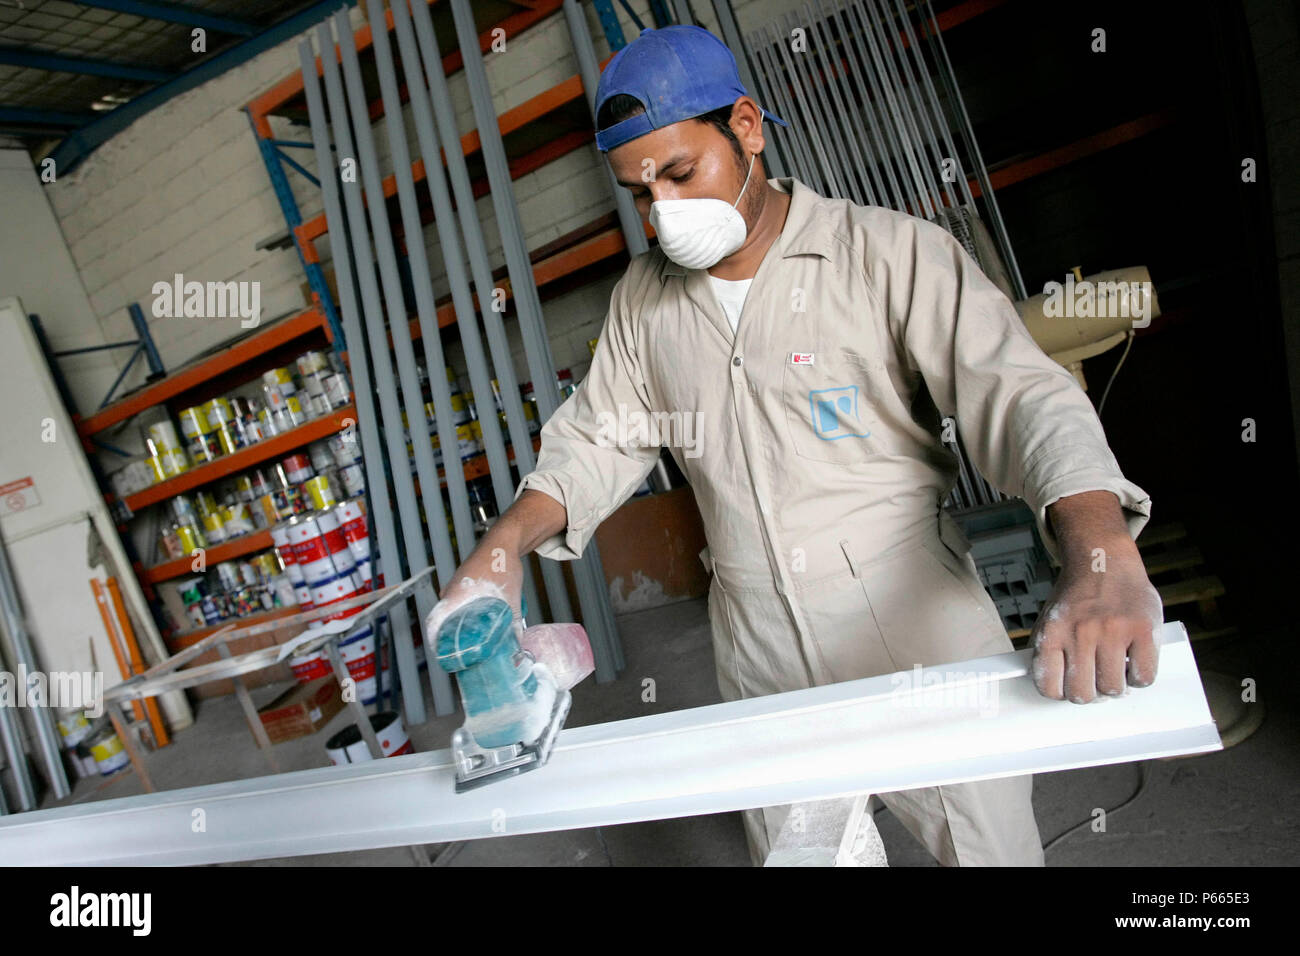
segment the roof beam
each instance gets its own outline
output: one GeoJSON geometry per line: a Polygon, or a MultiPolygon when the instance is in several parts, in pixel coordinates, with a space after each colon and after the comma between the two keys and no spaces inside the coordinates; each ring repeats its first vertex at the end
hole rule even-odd
{"type": "Polygon", "coordinates": [[[0,50],[0,64],[24,67],[42,70],[74,73],[151,83],[165,83],[177,74],[145,67],[131,66],[107,61],[77,58],[3,46],[0,50]]]}
{"type": "Polygon", "coordinates": [[[357,0],[323,0],[208,59],[161,85],[104,114],[94,122],[70,134],[52,154],[60,174],[69,171],[99,145],[128,126],[140,117],[178,95],[202,84],[305,31],[340,8],[354,6],[357,0]]]}
{"type": "Polygon", "coordinates": [[[249,22],[211,15],[200,11],[168,4],[145,2],[138,0],[72,0],[79,5],[138,16],[143,18],[198,27],[225,33],[246,36],[256,35],[260,27],[249,22]]]}
{"type": "Polygon", "coordinates": [[[66,112],[20,107],[0,106],[0,126],[19,125],[25,126],[59,128],[76,128],[98,118],[94,112],[66,112]]]}

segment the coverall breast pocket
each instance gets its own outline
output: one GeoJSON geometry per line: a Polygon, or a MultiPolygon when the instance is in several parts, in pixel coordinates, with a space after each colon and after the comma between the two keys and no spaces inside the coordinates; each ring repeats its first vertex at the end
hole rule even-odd
{"type": "Polygon", "coordinates": [[[799,456],[812,460],[844,464],[863,462],[885,451],[874,411],[875,392],[870,364],[866,359],[846,353],[836,355],[817,355],[814,365],[787,364],[784,370],[782,390],[783,403],[793,449],[799,456]]]}

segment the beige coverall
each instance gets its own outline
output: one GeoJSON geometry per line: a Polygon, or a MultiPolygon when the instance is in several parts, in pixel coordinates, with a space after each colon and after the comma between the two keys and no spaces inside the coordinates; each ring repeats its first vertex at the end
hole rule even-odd
{"type": "MultiPolygon", "coordinates": [[[[975,465],[993,485],[1029,504],[1048,549],[1058,555],[1045,508],[1060,497],[1101,489],[1117,494],[1134,538],[1149,518],[1150,498],[1121,474],[1092,405],[1071,374],[1046,356],[1026,331],[1013,306],[950,235],[935,224],[887,209],[822,197],[794,178],[768,180],[792,198],[784,227],[757,270],[734,335],[703,270],[684,270],[655,248],[633,259],[615,290],[588,376],[544,426],[538,466],[518,488],[543,490],[566,506],[569,526],[537,549],[545,558],[578,558],[599,524],[640,486],[666,444],[695,492],[709,545],[701,556],[713,572],[708,604],[719,687],[724,700],[758,696],[1007,652],[1013,649],[956,524],[939,506],[956,480],[956,458],[940,441],[943,417],[952,415],[975,465]],[[659,416],[660,434],[636,433],[631,425],[652,413],[669,413],[700,426],[698,435],[672,429],[670,416],[659,416]]],[[[1032,809],[1030,775],[879,795],[913,834],[945,865],[1042,864],[1040,840],[1032,809]]],[[[790,808],[786,806],[744,811],[752,858],[760,865],[790,808]]]]}

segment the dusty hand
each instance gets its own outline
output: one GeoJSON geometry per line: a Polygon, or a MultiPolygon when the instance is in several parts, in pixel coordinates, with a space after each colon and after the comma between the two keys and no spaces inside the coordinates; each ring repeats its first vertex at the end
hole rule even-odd
{"type": "Polygon", "coordinates": [[[1155,680],[1158,655],[1153,633],[1163,620],[1161,597],[1151,584],[1135,547],[1114,548],[1104,570],[1067,566],[1062,573],[1052,598],[1038,619],[1031,642],[1034,650],[1031,672],[1039,692],[1050,698],[1087,704],[1097,695],[1122,695],[1126,685],[1145,688],[1155,680]]]}
{"type": "Polygon", "coordinates": [[[425,624],[426,637],[433,639],[441,622],[460,606],[486,593],[502,596],[510,606],[516,618],[521,616],[520,599],[522,588],[522,563],[511,548],[496,544],[486,535],[479,545],[457,569],[451,580],[440,592],[440,600],[427,617],[425,624]]]}

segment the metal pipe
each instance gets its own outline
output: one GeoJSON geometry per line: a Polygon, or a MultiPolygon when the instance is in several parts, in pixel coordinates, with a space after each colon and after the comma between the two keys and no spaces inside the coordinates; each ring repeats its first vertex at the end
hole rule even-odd
{"type": "MultiPolygon", "coordinates": [[[[408,460],[402,436],[401,417],[394,388],[392,364],[366,224],[366,210],[359,183],[350,182],[342,189],[361,298],[360,321],[364,324],[375,373],[375,385],[398,508],[406,561],[412,574],[429,566],[408,460]]],[[[320,24],[318,34],[326,91],[340,160],[358,158],[348,121],[349,106],[333,51],[334,43],[328,24],[320,24]]],[[[431,666],[428,670],[437,715],[455,712],[455,700],[448,676],[431,666]]],[[[346,51],[352,48],[352,33],[345,14],[336,20],[340,39],[338,47],[346,63],[346,51]]],[[[395,547],[386,559],[388,576],[403,579],[402,554],[395,547]]],[[[419,682],[418,671],[403,671],[402,680],[413,698],[419,682]]],[[[371,132],[363,94],[359,110],[352,110],[367,135],[371,132]]],[[[432,609],[432,602],[416,598],[418,620],[422,623],[432,609]]],[[[402,661],[401,645],[406,642],[406,634],[394,620],[394,641],[402,661]]],[[[405,310],[400,308],[392,325],[406,327],[405,310]]],[[[366,190],[372,196],[383,195],[378,184],[366,190]]],[[[377,202],[370,205],[382,213],[384,203],[377,202]]],[[[355,67],[356,59],[354,48],[350,59],[355,67]]],[[[424,422],[422,407],[417,422],[424,422]]],[[[438,487],[435,471],[433,490],[438,487]]],[[[445,522],[439,522],[445,534],[445,522]]]]}
{"type": "Polygon", "coordinates": [[[857,17],[869,55],[869,63],[877,79],[877,88],[881,94],[890,119],[884,126],[897,152],[901,169],[907,170],[914,186],[917,205],[913,207],[912,213],[927,219],[934,219],[935,212],[914,154],[907,139],[907,131],[888,71],[880,50],[876,28],[859,3],[847,7],[857,17]]]}
{"type": "MultiPolygon", "coordinates": [[[[421,487],[423,507],[441,586],[449,585],[458,562],[451,546],[432,446],[420,433],[426,430],[427,421],[393,238],[385,202],[372,129],[368,122],[367,101],[355,48],[351,42],[342,45],[343,67],[374,242],[400,384],[400,389],[421,487]]],[[[415,198],[401,105],[381,6],[378,26],[372,24],[372,47],[383,102],[404,231],[430,390],[432,395],[455,531],[462,558],[472,546],[474,538],[449,389],[425,254],[411,254],[412,247],[419,249],[425,244],[415,198]]],[[[345,10],[335,17],[346,20],[345,10]]]]}
{"type": "MultiPolygon", "coordinates": [[[[473,392],[476,397],[491,482],[498,507],[513,500],[513,489],[506,447],[492,397],[492,378],[483,350],[458,229],[441,159],[442,151],[432,123],[432,109],[405,0],[398,0],[391,8],[419,149],[434,210],[434,223],[452,295],[457,324],[473,392]]],[[[424,343],[429,367],[444,362],[424,243],[402,122],[388,122],[397,182],[424,343]],[[412,228],[420,241],[412,242],[412,228]]],[[[456,519],[458,551],[463,562],[476,544],[472,519],[469,514],[464,469],[459,467],[457,487],[465,501],[463,517],[453,495],[453,513],[456,519]]],[[[525,562],[521,592],[531,607],[541,611],[530,570],[525,562]]],[[[383,72],[392,66],[387,39],[375,42],[377,62],[383,72]]],[[[401,112],[392,80],[395,115],[401,112]]],[[[447,431],[454,437],[454,423],[446,422],[447,431]]],[[[449,149],[460,148],[458,139],[448,144],[449,149]]],[[[452,468],[446,468],[450,488],[452,468]]]]}
{"type": "Polygon", "coordinates": [[[896,210],[905,210],[907,205],[905,193],[897,176],[883,130],[884,122],[877,112],[870,91],[874,88],[863,75],[867,58],[862,42],[861,33],[852,22],[848,13],[841,4],[834,13],[841,35],[845,38],[846,58],[854,75],[861,93],[862,110],[867,120],[861,125],[873,142],[873,146],[879,159],[880,176],[887,189],[883,196],[885,205],[896,210]]]}
{"type": "MultiPolygon", "coordinates": [[[[20,669],[25,668],[29,674],[39,672],[40,667],[27,633],[18,592],[4,541],[0,536],[0,601],[10,644],[20,669]]],[[[29,708],[36,746],[41,761],[45,768],[47,779],[56,797],[62,799],[70,794],[71,790],[61,758],[59,738],[47,706],[29,708]]],[[[27,687],[18,689],[25,694],[27,687]]]]}
{"type": "MultiPolygon", "coordinates": [[[[521,475],[531,472],[536,464],[512,354],[501,311],[496,308],[496,289],[473,193],[455,119],[455,114],[443,69],[439,45],[427,4],[417,3],[413,7],[415,32],[423,58],[428,90],[439,137],[442,142],[456,145],[446,150],[446,168],[450,177],[456,208],[476,290],[488,345],[505,409],[507,425],[516,465],[521,475]]],[[[566,622],[574,620],[562,568],[554,560],[538,559],[553,621],[566,622]]],[[[513,488],[509,497],[497,500],[498,510],[503,514],[513,499],[513,488]]],[[[533,615],[539,619],[541,605],[533,605],[533,615]]],[[[524,565],[525,581],[531,580],[526,559],[524,565]]]]}
{"type": "Polygon", "coordinates": [[[0,740],[3,744],[7,762],[12,770],[17,793],[18,809],[24,811],[35,809],[37,801],[34,787],[26,760],[26,755],[19,725],[15,717],[13,708],[0,706],[0,740]]]}
{"type": "Polygon", "coordinates": [[[805,128],[800,121],[789,96],[783,72],[774,55],[765,30],[752,35],[763,38],[763,42],[752,42],[757,62],[764,67],[764,76],[771,77],[771,82],[766,89],[765,98],[773,103],[778,113],[794,125],[792,129],[800,133],[786,138],[785,144],[789,149],[791,174],[816,190],[813,161],[807,150],[806,136],[802,133],[805,128]]]}
{"type": "MultiPolygon", "coordinates": [[[[802,72],[795,68],[795,62],[782,41],[776,46],[785,64],[793,98],[798,105],[805,135],[809,140],[813,159],[821,171],[821,191],[824,195],[843,196],[846,191],[839,179],[835,166],[831,159],[833,151],[829,135],[822,122],[818,111],[812,108],[804,89],[804,80],[802,72]]],[[[787,17],[786,34],[791,29],[787,17]]]]}
{"type": "MultiPolygon", "coordinates": [[[[464,72],[479,134],[492,199],[519,316],[519,321],[540,418],[547,421],[559,406],[559,391],[530,259],[528,255],[504,148],[478,41],[478,32],[467,0],[449,0],[464,62],[464,72]]],[[[621,653],[595,539],[590,541],[582,558],[574,563],[574,579],[583,611],[584,624],[592,641],[598,682],[615,679],[621,653]]]]}
{"type": "MultiPolygon", "coordinates": [[[[564,0],[563,8],[588,106],[595,126],[595,95],[598,88],[600,71],[582,7],[576,0],[564,0]]],[[[602,156],[601,165],[615,199],[616,211],[629,256],[633,258],[650,249],[643,222],[627,189],[619,185],[611,166],[602,156]]]]}
{"type": "Polygon", "coordinates": [[[1006,265],[1018,301],[1028,297],[983,160],[973,133],[973,127],[956,83],[955,75],[930,0],[924,0],[925,17],[922,21],[922,27],[933,48],[937,51],[936,59],[942,66],[940,74],[948,89],[950,100],[955,106],[961,121],[961,131],[968,150],[974,163],[991,226],[1006,261],[1006,265]]]}
{"type": "MultiPolygon", "coordinates": [[[[840,116],[830,97],[833,81],[831,73],[832,65],[827,61],[823,49],[825,40],[815,20],[809,23],[811,54],[804,58],[810,92],[817,105],[816,114],[823,123],[827,132],[827,141],[844,143],[844,138],[838,123],[840,116]],[[814,64],[814,58],[821,62],[822,69],[820,78],[814,64]]],[[[845,189],[837,196],[859,202],[866,197],[858,185],[857,175],[851,164],[847,163],[842,149],[831,150],[828,157],[845,189]]],[[[851,136],[848,141],[853,142],[856,138],[851,136]]]]}
{"type": "MultiPolygon", "coordinates": [[[[713,8],[718,21],[722,39],[731,51],[736,62],[741,81],[746,90],[756,91],[755,76],[750,64],[750,53],[740,32],[729,0],[712,0],[713,8]]],[[[770,177],[780,178],[788,175],[779,150],[774,149],[771,155],[765,158],[765,165],[770,177]]],[[[776,143],[777,137],[773,136],[771,142],[776,143]]]]}
{"type": "MultiPolygon", "coordinates": [[[[349,245],[350,225],[343,214],[335,163],[330,147],[328,120],[309,39],[298,46],[312,135],[326,215],[334,239],[331,243],[345,338],[351,349],[351,369],[363,457],[362,463],[369,503],[367,518],[376,556],[386,553],[393,556],[394,573],[400,573],[400,546],[394,524],[386,477],[374,393],[353,272],[353,262],[349,245]]],[[[410,727],[425,722],[426,716],[418,668],[410,641],[392,641],[401,688],[411,689],[403,698],[405,718],[410,727]]],[[[334,47],[326,23],[318,26],[327,85],[332,75],[335,89],[330,98],[346,134],[346,119],[341,112],[342,91],[333,55],[334,47]]],[[[412,633],[406,601],[392,609],[392,630],[401,636],[412,633]]]]}
{"type": "MultiPolygon", "coordinates": [[[[862,193],[854,200],[860,204],[877,204],[880,190],[874,167],[860,150],[857,131],[846,127],[853,122],[854,99],[847,71],[839,64],[839,57],[835,53],[835,42],[830,30],[830,19],[816,2],[817,16],[812,21],[820,39],[817,46],[831,95],[835,102],[834,116],[853,156],[848,170],[862,183],[862,193]]],[[[845,46],[847,52],[847,40],[842,40],[845,46]]]]}

